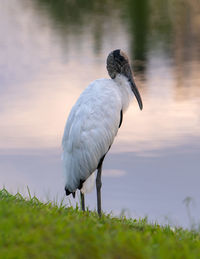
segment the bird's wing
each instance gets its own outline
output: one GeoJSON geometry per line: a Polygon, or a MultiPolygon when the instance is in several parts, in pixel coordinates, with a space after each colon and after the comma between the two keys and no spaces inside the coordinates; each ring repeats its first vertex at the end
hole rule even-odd
{"type": "Polygon", "coordinates": [[[113,142],[118,130],[120,122],[120,114],[122,107],[122,103],[115,84],[110,80],[96,80],[83,92],[74,106],[71,111],[65,128],[62,145],[63,145],[63,151],[64,169],[66,177],[66,185],[69,191],[74,191],[79,187],[80,181],[84,181],[95,171],[102,156],[106,154],[113,142]]]}

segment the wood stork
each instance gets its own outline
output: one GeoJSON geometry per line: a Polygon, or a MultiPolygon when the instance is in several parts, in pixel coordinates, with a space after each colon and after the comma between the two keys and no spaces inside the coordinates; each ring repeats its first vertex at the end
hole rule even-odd
{"type": "Polygon", "coordinates": [[[135,94],[135,96],[142,111],[143,106],[141,96],[135,84],[128,58],[125,53],[118,49],[111,52],[107,58],[107,67],[108,73],[111,79],[98,79],[91,83],[83,92],[72,109],[67,120],[62,141],[63,153],[63,162],[65,177],[66,177],[65,188],[66,195],[72,194],[74,198],[77,189],[80,189],[82,210],[85,210],[85,204],[84,195],[95,182],[94,173],[97,168],[96,184],[97,196],[97,208],[99,216],[101,216],[101,174],[103,161],[112,144],[120,126],[121,126],[123,118],[123,114],[128,107],[130,102],[135,94]]]}

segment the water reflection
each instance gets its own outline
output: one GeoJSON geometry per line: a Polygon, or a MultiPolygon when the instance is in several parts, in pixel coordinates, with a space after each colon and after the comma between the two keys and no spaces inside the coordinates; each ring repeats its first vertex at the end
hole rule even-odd
{"type": "Polygon", "coordinates": [[[147,52],[148,27],[149,23],[149,16],[150,12],[149,7],[149,2],[148,0],[142,1],[137,0],[135,1],[129,1],[127,5],[127,9],[129,21],[129,35],[131,35],[130,43],[131,51],[131,57],[134,61],[134,71],[139,72],[137,71],[142,72],[145,68],[145,64],[147,52]]]}
{"type": "MultiPolygon", "coordinates": [[[[143,96],[144,110],[140,112],[135,102],[125,115],[123,124],[109,155],[105,161],[104,196],[104,207],[108,212],[111,208],[118,213],[124,208],[129,208],[131,215],[142,216],[148,214],[151,219],[160,219],[168,214],[179,223],[187,226],[182,200],[187,196],[193,196],[197,202],[196,216],[199,212],[199,189],[197,185],[199,181],[199,170],[198,159],[200,151],[199,141],[200,137],[200,74],[200,8],[197,1],[146,1],[114,1],[110,0],[98,1],[86,1],[12,0],[12,4],[5,0],[0,3],[0,14],[2,22],[0,26],[0,55],[0,92],[0,181],[9,189],[15,190],[26,188],[26,185],[41,198],[50,197],[51,199],[63,197],[63,188],[60,157],[60,145],[65,121],[72,106],[81,92],[93,79],[107,77],[105,66],[106,55],[112,50],[119,47],[125,50],[132,60],[137,83],[143,96]]],[[[87,197],[91,207],[95,207],[95,195],[91,194],[87,197]]]]}

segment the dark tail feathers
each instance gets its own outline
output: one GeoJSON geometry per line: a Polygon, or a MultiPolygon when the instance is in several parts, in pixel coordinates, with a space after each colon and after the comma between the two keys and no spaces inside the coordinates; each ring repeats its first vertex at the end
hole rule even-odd
{"type": "Polygon", "coordinates": [[[65,187],[66,196],[70,195],[71,193],[74,199],[75,197],[75,192],[71,192],[65,187]]]}
{"type": "MultiPolygon", "coordinates": [[[[75,197],[75,192],[71,192],[65,187],[66,196],[70,195],[71,193],[74,199],[75,197]]],[[[85,180],[80,180],[80,182],[78,187],[79,191],[82,187],[85,180]]]]}

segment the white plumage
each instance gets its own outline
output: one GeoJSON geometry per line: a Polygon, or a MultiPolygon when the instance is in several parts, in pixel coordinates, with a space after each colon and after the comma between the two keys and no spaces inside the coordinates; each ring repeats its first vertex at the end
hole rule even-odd
{"type": "Polygon", "coordinates": [[[118,75],[115,80],[109,79],[98,79],[91,83],[80,96],[76,103],[73,107],[71,111],[65,127],[63,139],[62,141],[63,151],[64,168],[66,179],[66,186],[69,191],[72,192],[76,191],[80,183],[80,180],[85,181],[84,180],[88,179],[83,185],[82,191],[87,192],[91,190],[91,186],[94,186],[94,176],[92,176],[93,180],[88,184],[89,181],[88,177],[96,170],[100,159],[106,154],[113,142],[119,128],[121,110],[124,112],[127,108],[131,99],[133,99],[133,93],[129,85],[127,78],[122,75],[118,75]]]}
{"type": "Polygon", "coordinates": [[[137,101],[141,110],[143,106],[140,95],[133,78],[131,68],[129,64],[127,56],[120,50],[114,50],[108,55],[107,62],[107,69],[111,79],[100,79],[96,80],[87,87],[80,96],[70,113],[65,128],[62,142],[63,152],[63,162],[65,177],[65,187],[66,195],[72,194],[74,196],[77,189],[81,189],[81,197],[82,209],[85,210],[84,193],[91,190],[94,185],[94,172],[97,168],[97,176],[96,180],[98,213],[101,215],[101,176],[103,160],[111,146],[122,122],[123,114],[128,107],[130,102],[135,94],[137,101]]]}

